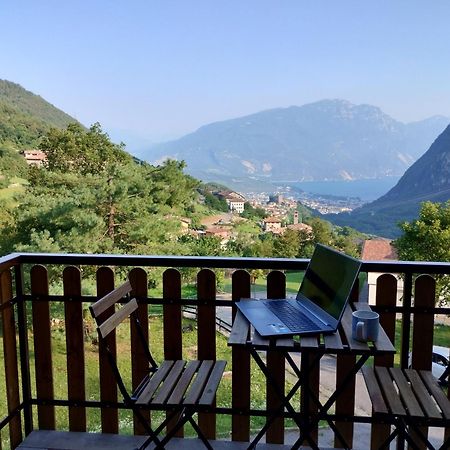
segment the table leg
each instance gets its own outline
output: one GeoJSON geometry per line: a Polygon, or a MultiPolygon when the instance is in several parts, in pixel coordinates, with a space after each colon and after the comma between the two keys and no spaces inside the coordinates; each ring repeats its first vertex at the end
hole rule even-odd
{"type": "Polygon", "coordinates": [[[280,399],[281,403],[279,408],[272,412],[271,416],[268,417],[265,425],[253,440],[249,448],[253,448],[262,437],[270,425],[278,416],[284,412],[284,408],[286,408],[298,427],[299,427],[302,440],[307,440],[313,449],[318,449],[316,444],[309,434],[302,431],[309,429],[307,421],[309,420],[307,415],[303,419],[301,412],[300,414],[296,412],[290,402],[291,399],[302,385],[304,377],[301,373],[297,371],[299,379],[287,396],[284,393],[284,386],[280,387],[277,382],[273,378],[256,350],[251,349],[252,356],[270,383],[272,383],[272,387],[280,399]]]}

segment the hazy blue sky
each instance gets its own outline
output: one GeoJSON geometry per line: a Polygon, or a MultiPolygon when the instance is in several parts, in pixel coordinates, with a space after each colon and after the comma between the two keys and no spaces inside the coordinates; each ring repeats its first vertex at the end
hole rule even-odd
{"type": "Polygon", "coordinates": [[[266,109],[307,103],[326,98],[343,98],[355,103],[368,103],[381,107],[383,111],[402,121],[418,120],[435,114],[450,115],[450,0],[351,0],[272,0],[127,0],[27,0],[0,0],[0,78],[16,82],[43,97],[87,125],[97,121],[116,139],[121,136],[126,143],[130,136],[159,140],[187,133],[206,123],[244,115],[266,109]]]}

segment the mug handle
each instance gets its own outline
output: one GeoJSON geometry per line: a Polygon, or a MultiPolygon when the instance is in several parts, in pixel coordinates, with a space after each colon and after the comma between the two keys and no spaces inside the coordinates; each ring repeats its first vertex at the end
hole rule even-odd
{"type": "Polygon", "coordinates": [[[364,322],[360,321],[356,323],[356,337],[357,339],[362,341],[366,339],[364,331],[364,322]]]}

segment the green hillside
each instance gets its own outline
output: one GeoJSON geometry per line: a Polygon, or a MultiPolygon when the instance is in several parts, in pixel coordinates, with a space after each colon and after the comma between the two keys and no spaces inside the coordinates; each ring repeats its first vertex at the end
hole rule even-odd
{"type": "Polygon", "coordinates": [[[5,147],[17,149],[22,149],[36,146],[40,136],[52,127],[60,128],[64,128],[70,123],[76,122],[76,120],[70,116],[49,103],[39,96],[32,93],[26,90],[19,85],[6,80],[0,80],[0,147],[5,147]]]}

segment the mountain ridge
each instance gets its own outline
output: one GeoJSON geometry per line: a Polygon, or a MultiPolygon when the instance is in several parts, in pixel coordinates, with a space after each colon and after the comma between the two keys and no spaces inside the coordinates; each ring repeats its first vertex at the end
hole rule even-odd
{"type": "Polygon", "coordinates": [[[153,146],[143,157],[152,162],[159,162],[168,157],[186,160],[188,172],[197,177],[209,181],[223,181],[227,179],[252,177],[257,180],[276,181],[304,181],[376,178],[395,175],[400,176],[423,152],[450,121],[447,117],[437,116],[406,124],[393,119],[379,108],[368,104],[355,105],[345,100],[333,99],[284,108],[275,108],[237,118],[207,124],[176,140],[153,146]]]}

